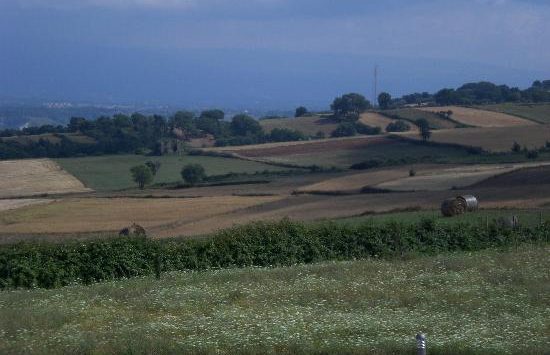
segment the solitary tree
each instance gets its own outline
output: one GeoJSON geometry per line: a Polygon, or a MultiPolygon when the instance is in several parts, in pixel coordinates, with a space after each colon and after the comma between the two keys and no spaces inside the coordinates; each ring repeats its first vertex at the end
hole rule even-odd
{"type": "Polygon", "coordinates": [[[425,141],[429,140],[431,136],[431,132],[428,121],[426,119],[422,118],[417,120],[416,119],[416,124],[419,128],[420,132],[420,135],[423,141],[425,141]]]}
{"type": "Polygon", "coordinates": [[[262,134],[263,130],[260,124],[254,118],[249,116],[245,114],[240,114],[233,117],[230,126],[232,133],[237,136],[250,136],[262,134]]]}
{"type": "Polygon", "coordinates": [[[390,94],[386,92],[382,92],[378,97],[378,103],[380,108],[384,110],[389,108],[391,103],[392,98],[390,94]]]}
{"type": "Polygon", "coordinates": [[[363,112],[372,107],[372,106],[368,100],[366,100],[364,96],[356,93],[350,93],[344,95],[340,97],[335,98],[331,106],[335,117],[341,120],[355,120],[359,119],[359,115],[363,112]]]}
{"type": "Polygon", "coordinates": [[[148,166],[144,165],[139,165],[131,168],[130,171],[134,182],[137,183],[140,189],[144,189],[145,185],[150,184],[153,180],[153,174],[151,170],[148,166]]]}
{"type": "Polygon", "coordinates": [[[185,166],[181,171],[181,175],[184,181],[190,185],[194,185],[199,182],[200,182],[206,178],[206,174],[204,168],[199,164],[189,164],[185,166]]]}
{"type": "Polygon", "coordinates": [[[307,108],[303,106],[299,106],[301,107],[296,108],[295,112],[295,116],[296,118],[305,116],[308,112],[307,108]]]}
{"type": "Polygon", "coordinates": [[[161,166],[161,165],[160,161],[152,161],[150,160],[145,163],[146,166],[150,169],[153,176],[157,176],[156,175],[159,170],[161,166]]]}

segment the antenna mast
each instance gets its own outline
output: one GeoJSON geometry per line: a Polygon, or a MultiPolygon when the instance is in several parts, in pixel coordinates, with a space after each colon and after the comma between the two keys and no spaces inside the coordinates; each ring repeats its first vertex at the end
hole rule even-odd
{"type": "Polygon", "coordinates": [[[374,97],[373,104],[376,105],[378,93],[378,66],[379,65],[375,64],[374,71],[374,97]]]}

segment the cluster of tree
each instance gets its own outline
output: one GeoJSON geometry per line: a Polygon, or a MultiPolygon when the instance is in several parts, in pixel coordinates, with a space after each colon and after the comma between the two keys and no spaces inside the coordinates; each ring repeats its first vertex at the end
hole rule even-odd
{"type": "Polygon", "coordinates": [[[14,135],[23,136],[48,133],[54,134],[59,138],[55,141],[43,139],[21,143],[14,140],[0,140],[0,159],[9,159],[35,157],[64,157],[84,155],[95,155],[125,153],[133,153],[139,151],[147,151],[157,155],[161,155],[161,140],[167,138],[185,141],[210,135],[214,138],[218,146],[253,144],[269,142],[277,142],[301,140],[308,139],[305,135],[298,131],[284,128],[276,129],[269,133],[265,133],[257,120],[245,114],[240,114],[233,117],[231,121],[224,121],[224,112],[220,110],[205,110],[197,117],[193,112],[179,111],[167,119],[159,115],[147,116],[137,113],[130,116],[119,114],[109,117],[100,117],[94,121],[78,117],[71,118],[69,123],[66,127],[56,126],[45,126],[16,131],[10,130],[1,131],[0,136],[10,137],[14,135]],[[66,132],[89,137],[96,143],[79,143],[65,136],[66,132]]]}
{"type": "MultiPolygon", "coordinates": [[[[144,189],[148,185],[152,183],[160,168],[161,163],[157,161],[148,161],[144,164],[135,166],[130,169],[130,173],[133,181],[137,184],[140,189],[144,189]]],[[[180,173],[182,178],[186,184],[188,184],[192,186],[206,179],[207,177],[205,170],[201,164],[187,164],[182,169],[180,173]]]]}
{"type": "Polygon", "coordinates": [[[365,112],[367,110],[372,108],[371,104],[363,95],[355,93],[349,93],[339,97],[335,98],[331,105],[331,109],[333,112],[334,118],[340,121],[357,121],[359,118],[361,113],[365,112]]]}
{"type": "Polygon", "coordinates": [[[410,125],[406,122],[402,120],[397,120],[395,121],[390,123],[385,127],[386,132],[405,132],[410,130],[411,129],[410,125]]]}
{"type": "Polygon", "coordinates": [[[522,90],[516,87],[510,87],[506,85],[497,85],[493,83],[484,81],[475,83],[468,83],[463,85],[456,89],[448,88],[441,89],[436,94],[431,94],[427,92],[405,95],[400,98],[392,99],[391,95],[385,92],[381,93],[378,97],[378,104],[380,109],[386,109],[411,105],[431,104],[444,105],[472,105],[493,104],[509,102],[524,102],[529,103],[550,102],[550,80],[541,81],[537,80],[529,88],[522,90]]]}
{"type": "Polygon", "coordinates": [[[354,122],[349,121],[345,121],[340,123],[336,129],[331,133],[331,137],[343,137],[354,136],[359,134],[366,135],[376,135],[381,133],[380,127],[373,127],[356,121],[354,122]]]}

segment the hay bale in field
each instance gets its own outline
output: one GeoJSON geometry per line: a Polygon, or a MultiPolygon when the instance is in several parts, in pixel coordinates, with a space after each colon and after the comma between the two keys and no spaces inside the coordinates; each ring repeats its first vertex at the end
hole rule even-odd
{"type": "Polygon", "coordinates": [[[465,206],[465,211],[471,212],[477,210],[479,207],[479,203],[476,197],[472,195],[461,195],[463,196],[459,196],[455,199],[461,201],[459,202],[465,206]]]}
{"type": "Polygon", "coordinates": [[[146,230],[141,226],[135,223],[134,222],[131,226],[124,228],[119,232],[119,236],[147,236],[146,230]]]}
{"type": "Polygon", "coordinates": [[[466,207],[463,201],[455,198],[450,198],[452,199],[448,199],[444,200],[441,206],[441,211],[444,216],[449,217],[456,216],[462,214],[466,211],[466,207]]]}

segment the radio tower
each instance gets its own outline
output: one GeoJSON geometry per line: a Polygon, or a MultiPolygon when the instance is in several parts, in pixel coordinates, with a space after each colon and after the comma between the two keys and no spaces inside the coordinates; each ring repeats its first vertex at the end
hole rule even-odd
{"type": "Polygon", "coordinates": [[[376,105],[378,93],[377,94],[377,90],[378,82],[377,84],[378,78],[378,66],[379,65],[375,64],[374,71],[374,97],[373,104],[376,105]]]}

